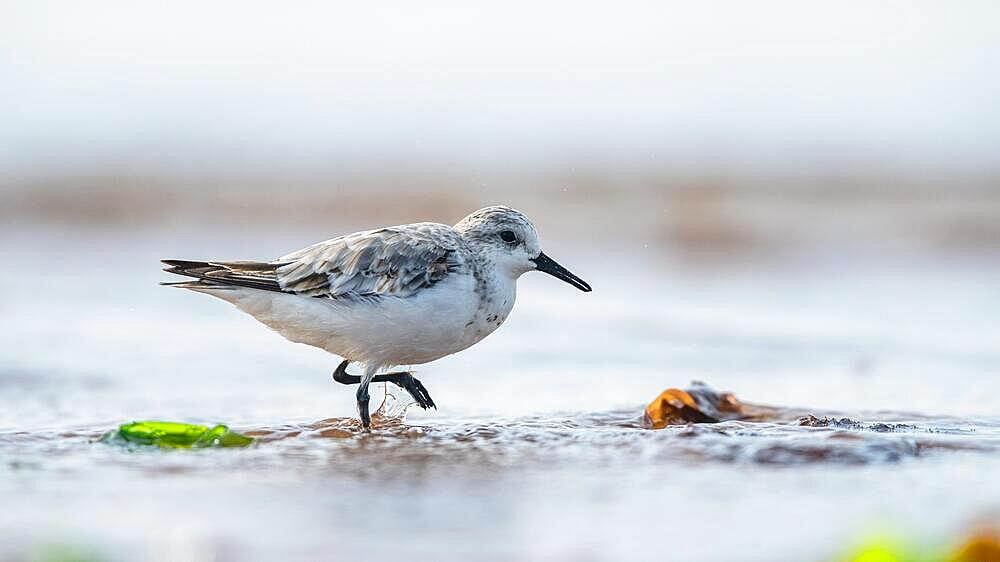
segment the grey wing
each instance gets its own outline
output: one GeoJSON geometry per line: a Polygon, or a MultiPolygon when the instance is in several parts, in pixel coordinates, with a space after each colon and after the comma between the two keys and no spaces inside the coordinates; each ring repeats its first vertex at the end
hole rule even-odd
{"type": "Polygon", "coordinates": [[[461,237],[449,226],[431,223],[421,223],[352,234],[323,242],[274,260],[276,281],[282,290],[299,294],[322,297],[390,295],[404,297],[430,286],[463,269],[465,265],[462,249],[464,245],[461,237]]]}

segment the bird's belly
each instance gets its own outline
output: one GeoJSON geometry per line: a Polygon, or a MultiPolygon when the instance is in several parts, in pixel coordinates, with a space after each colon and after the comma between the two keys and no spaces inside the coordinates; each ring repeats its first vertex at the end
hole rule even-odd
{"type": "Polygon", "coordinates": [[[408,298],[384,298],[374,302],[365,314],[358,314],[352,325],[333,335],[328,351],[353,359],[389,366],[426,363],[464,349],[473,343],[468,336],[468,324],[480,305],[473,278],[463,276],[443,281],[408,298]]]}
{"type": "Polygon", "coordinates": [[[388,297],[368,299],[325,299],[250,289],[222,290],[209,293],[233,303],[291,341],[311,345],[348,359],[385,367],[426,363],[465,349],[477,342],[496,329],[506,316],[503,310],[495,312],[481,301],[473,276],[455,276],[406,298],[388,297]]]}

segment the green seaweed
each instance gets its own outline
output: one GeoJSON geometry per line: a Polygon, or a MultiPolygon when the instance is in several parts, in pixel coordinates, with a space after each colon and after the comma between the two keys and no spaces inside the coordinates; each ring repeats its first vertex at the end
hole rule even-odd
{"type": "Polygon", "coordinates": [[[117,431],[111,431],[102,438],[103,442],[141,445],[172,449],[226,447],[245,447],[254,443],[254,439],[230,430],[226,425],[219,424],[213,427],[175,422],[146,420],[148,421],[136,421],[120,425],[117,431]]]}

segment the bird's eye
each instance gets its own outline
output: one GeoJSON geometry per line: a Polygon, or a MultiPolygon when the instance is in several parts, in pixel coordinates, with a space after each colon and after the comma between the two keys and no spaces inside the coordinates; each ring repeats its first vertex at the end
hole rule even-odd
{"type": "Polygon", "coordinates": [[[500,237],[504,242],[511,243],[516,242],[517,238],[514,232],[509,230],[504,231],[500,232],[500,237]]]}

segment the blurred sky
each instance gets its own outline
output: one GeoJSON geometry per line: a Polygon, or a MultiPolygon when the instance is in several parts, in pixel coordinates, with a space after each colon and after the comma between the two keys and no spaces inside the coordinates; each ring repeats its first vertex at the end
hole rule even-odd
{"type": "Polygon", "coordinates": [[[227,167],[279,169],[344,161],[393,159],[437,162],[532,163],[578,158],[610,165],[708,165],[719,161],[738,166],[784,167],[845,161],[906,169],[982,173],[996,170],[1000,143],[999,2],[893,2],[608,2],[595,5],[580,2],[258,3],[246,2],[5,2],[0,10],[0,171],[6,179],[31,177],[78,166],[141,162],[183,172],[227,167]]]}

